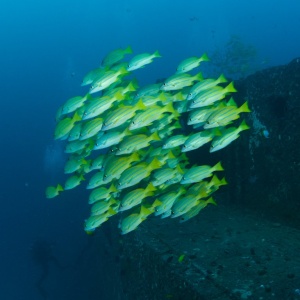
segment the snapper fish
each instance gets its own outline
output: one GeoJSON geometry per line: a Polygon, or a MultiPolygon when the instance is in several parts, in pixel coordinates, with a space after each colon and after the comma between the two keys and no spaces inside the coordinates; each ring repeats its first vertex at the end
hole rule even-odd
{"type": "Polygon", "coordinates": [[[78,123],[77,122],[71,130],[68,137],[68,141],[74,141],[79,139],[81,130],[83,123],[81,122],[78,123]]]}
{"type": "Polygon", "coordinates": [[[47,199],[53,198],[59,195],[60,192],[64,190],[62,186],[59,184],[55,187],[51,186],[46,188],[46,193],[45,191],[46,197],[47,198],[49,198],[47,199]]]}
{"type": "Polygon", "coordinates": [[[126,234],[134,230],[144,221],[145,221],[148,216],[154,212],[155,208],[161,204],[158,200],[155,200],[153,204],[149,207],[145,207],[144,205],[141,205],[140,213],[134,213],[128,216],[121,220],[119,226],[121,230],[121,234],[126,234]]]}
{"type": "Polygon", "coordinates": [[[233,84],[233,82],[229,83],[225,88],[219,87],[221,86],[216,86],[212,88],[198,93],[193,99],[190,103],[189,108],[192,109],[199,107],[202,107],[212,105],[217,101],[219,101],[225,98],[225,97],[228,93],[237,92],[233,84]]]}
{"type": "Polygon", "coordinates": [[[118,207],[119,202],[116,200],[112,198],[108,199],[110,200],[104,201],[99,201],[93,204],[91,208],[91,216],[98,215],[100,215],[108,211],[109,207],[114,206],[112,205],[117,204],[118,207]]]}
{"type": "Polygon", "coordinates": [[[173,75],[170,77],[162,84],[160,89],[164,91],[170,91],[177,90],[193,85],[194,81],[199,81],[203,80],[203,77],[201,73],[199,73],[193,76],[189,74],[185,73],[181,73],[183,74],[177,74],[173,75]]]}
{"type": "Polygon", "coordinates": [[[129,126],[129,130],[132,130],[144,127],[152,124],[153,122],[162,118],[164,113],[170,113],[174,115],[175,117],[179,115],[178,114],[174,109],[172,103],[169,103],[169,104],[163,107],[156,105],[148,107],[147,109],[142,112],[140,112],[134,116],[129,126]]]}
{"type": "Polygon", "coordinates": [[[80,185],[81,181],[85,180],[83,175],[81,174],[79,175],[74,175],[70,177],[66,180],[64,189],[67,190],[72,189],[79,185],[80,185]]]}
{"type": "Polygon", "coordinates": [[[96,135],[101,129],[103,125],[103,119],[101,118],[97,118],[90,120],[83,124],[80,134],[80,136],[79,140],[85,140],[96,135]]]}
{"type": "Polygon", "coordinates": [[[186,136],[181,134],[179,135],[175,135],[168,138],[164,143],[162,147],[164,149],[168,149],[176,147],[181,145],[185,143],[185,142],[189,137],[190,136],[186,136]]]}
{"type": "Polygon", "coordinates": [[[108,69],[106,68],[98,68],[90,71],[85,75],[82,81],[81,86],[85,86],[91,84],[99,78],[105,74],[105,71],[106,73],[108,69]]]}
{"type": "Polygon", "coordinates": [[[151,63],[155,57],[156,58],[161,57],[161,56],[158,51],[155,51],[153,54],[145,53],[137,55],[131,59],[129,63],[128,64],[127,71],[131,71],[142,68],[146,65],[151,63]]]}
{"type": "Polygon", "coordinates": [[[111,184],[111,185],[109,188],[101,187],[94,189],[91,193],[89,197],[89,204],[92,204],[98,201],[103,200],[107,200],[111,198],[111,194],[117,193],[119,191],[115,188],[114,184],[111,184]]]}
{"type": "Polygon", "coordinates": [[[199,148],[205,144],[209,142],[213,139],[215,135],[219,134],[219,131],[214,131],[210,130],[212,131],[204,131],[198,132],[189,136],[185,141],[182,146],[181,150],[182,152],[186,152],[194,150],[199,148]]]}
{"type": "Polygon", "coordinates": [[[205,79],[199,82],[193,86],[190,89],[186,99],[188,100],[192,100],[198,94],[202,91],[209,89],[216,86],[220,83],[224,83],[228,81],[222,73],[219,78],[215,80],[213,79],[205,79]]]}
{"type": "Polygon", "coordinates": [[[182,214],[180,219],[180,223],[185,222],[194,217],[204,208],[209,204],[217,205],[217,204],[211,196],[209,199],[205,200],[201,200],[194,206],[188,211],[186,213],[182,214]]]}
{"type": "Polygon", "coordinates": [[[121,69],[117,71],[109,70],[102,75],[97,81],[93,82],[93,83],[89,91],[90,94],[98,92],[103,90],[107,88],[118,80],[120,79],[119,76],[123,76],[127,74],[128,74],[128,72],[125,68],[121,68],[121,69]]]}
{"type": "Polygon", "coordinates": [[[114,110],[113,110],[107,114],[104,120],[103,126],[102,130],[104,131],[112,129],[117,127],[123,124],[134,116],[138,110],[145,110],[146,108],[141,100],[135,105],[133,106],[121,106],[114,110]]]}
{"type": "Polygon", "coordinates": [[[66,163],[64,168],[64,172],[65,174],[69,174],[79,170],[82,166],[83,164],[87,164],[87,161],[83,158],[72,158],[74,159],[69,159],[66,163]]]}
{"type": "Polygon", "coordinates": [[[129,154],[149,146],[151,142],[155,141],[159,141],[161,140],[157,132],[155,132],[149,136],[142,134],[132,135],[127,137],[118,145],[117,150],[115,153],[115,155],[129,154]]]}
{"type": "Polygon", "coordinates": [[[84,95],[86,96],[79,96],[73,97],[67,100],[67,101],[62,107],[61,115],[62,114],[67,114],[73,112],[77,109],[84,105],[85,101],[90,98],[89,94],[84,95]]]}
{"type": "Polygon", "coordinates": [[[158,199],[161,203],[161,205],[155,208],[155,216],[163,215],[164,213],[169,212],[171,213],[171,209],[173,205],[177,198],[184,194],[185,194],[186,190],[181,186],[180,185],[176,193],[176,190],[168,192],[158,197],[158,199]]]}
{"type": "Polygon", "coordinates": [[[61,120],[59,122],[56,126],[54,136],[55,139],[61,139],[68,135],[74,126],[75,122],[80,121],[81,119],[79,115],[75,112],[74,116],[71,118],[68,117],[61,120]]]}
{"type": "Polygon", "coordinates": [[[198,182],[208,177],[210,177],[212,176],[214,171],[222,171],[224,170],[221,164],[221,161],[214,166],[212,167],[208,165],[198,166],[194,166],[187,170],[185,172],[180,183],[183,184],[193,183],[198,182]]]}
{"type": "Polygon", "coordinates": [[[130,156],[120,157],[116,156],[112,156],[112,157],[107,164],[104,169],[104,181],[107,183],[116,178],[118,179],[124,171],[130,167],[132,163],[139,161],[140,157],[138,153],[134,151],[130,156]]]}
{"type": "Polygon", "coordinates": [[[178,74],[190,71],[191,70],[198,67],[202,61],[209,61],[209,59],[206,53],[205,53],[200,57],[191,57],[184,60],[178,65],[176,74],[177,73],[178,74]]]}
{"type": "Polygon", "coordinates": [[[225,126],[229,124],[240,117],[239,115],[240,113],[251,112],[248,106],[248,102],[246,101],[243,105],[238,108],[234,106],[227,106],[223,108],[219,109],[211,114],[208,118],[205,125],[204,124],[204,129],[214,128],[215,127],[225,126]]]}
{"type": "Polygon", "coordinates": [[[103,135],[98,138],[95,143],[93,150],[104,149],[112,146],[117,145],[123,140],[123,138],[132,134],[132,132],[127,129],[123,130],[125,131],[109,131],[107,132],[103,135]]]}
{"type": "Polygon", "coordinates": [[[117,63],[123,59],[125,55],[130,54],[132,54],[132,50],[130,46],[126,47],[128,48],[122,49],[122,48],[114,50],[106,55],[102,61],[102,66],[107,67],[109,67],[117,63]]]}
{"type": "Polygon", "coordinates": [[[84,120],[93,118],[98,116],[112,107],[115,102],[119,101],[124,99],[124,94],[123,96],[120,92],[116,92],[114,95],[110,96],[105,96],[97,97],[91,100],[90,101],[85,107],[85,111],[84,111],[82,119],[84,120]]]}
{"type": "Polygon", "coordinates": [[[102,224],[109,219],[109,218],[117,213],[116,211],[109,207],[107,211],[106,212],[99,215],[94,215],[90,216],[86,221],[85,219],[85,225],[84,230],[88,233],[92,232],[102,224]]]}
{"type": "Polygon", "coordinates": [[[158,190],[153,186],[154,185],[150,182],[146,188],[142,189],[143,188],[136,189],[128,193],[122,198],[119,211],[124,211],[129,209],[141,203],[145,198],[153,196],[155,191],[158,190]]]}
{"type": "Polygon", "coordinates": [[[141,181],[149,176],[153,170],[158,169],[163,165],[155,158],[154,158],[150,164],[142,163],[139,164],[135,166],[131,167],[123,172],[120,177],[117,184],[117,189],[120,190],[135,185],[141,181]]]}
{"type": "Polygon", "coordinates": [[[211,153],[219,150],[222,149],[231,143],[239,137],[239,133],[250,128],[246,123],[243,119],[243,121],[238,128],[232,127],[228,128],[223,131],[221,136],[215,137],[212,142],[211,145],[210,151],[211,153]]]}

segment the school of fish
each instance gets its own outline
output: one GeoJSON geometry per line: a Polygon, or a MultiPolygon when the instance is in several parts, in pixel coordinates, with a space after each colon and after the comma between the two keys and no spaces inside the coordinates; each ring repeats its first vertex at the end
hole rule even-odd
{"type": "Polygon", "coordinates": [[[217,205],[211,195],[221,186],[227,184],[225,178],[220,179],[216,174],[224,170],[220,161],[214,165],[189,166],[188,157],[185,152],[192,151],[210,142],[210,152],[218,151],[228,145],[239,137],[240,132],[249,128],[245,121],[240,122],[237,126],[233,126],[233,122],[240,118],[240,114],[250,112],[247,101],[238,108],[231,94],[237,91],[232,82],[228,83],[223,75],[216,79],[205,79],[197,69],[201,63],[209,60],[206,54],[199,57],[191,57],[182,61],[178,66],[176,72],[162,82],[149,85],[139,88],[136,78],[132,77],[133,71],[144,67],[160,56],[159,52],[138,54],[128,61],[124,61],[125,55],[132,55],[131,47],[114,50],[103,59],[100,67],[87,73],[82,82],[82,86],[89,86],[89,91],[83,96],[69,98],[57,111],[54,138],[66,141],[65,152],[70,155],[65,165],[64,172],[69,176],[63,185],[50,186],[46,190],[46,198],[54,198],[62,192],[84,184],[90,192],[88,202],[91,206],[90,216],[85,220],[84,229],[89,235],[103,223],[116,214],[121,214],[119,225],[121,233],[125,234],[134,230],[151,215],[175,218],[179,217],[182,223],[195,216],[209,204],[217,205]],[[186,134],[186,126],[192,126],[192,133],[186,134]]]}

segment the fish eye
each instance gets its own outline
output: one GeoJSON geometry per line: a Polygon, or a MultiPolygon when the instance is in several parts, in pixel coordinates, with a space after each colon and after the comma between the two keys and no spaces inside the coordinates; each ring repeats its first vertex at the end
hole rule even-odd
{"type": "Polygon", "coordinates": [[[195,101],[192,101],[192,103],[195,103],[195,101]]]}
{"type": "Polygon", "coordinates": [[[118,183],[118,186],[122,185],[120,184],[122,183],[118,183]]]}
{"type": "Polygon", "coordinates": [[[186,148],[186,145],[183,145],[183,148],[186,148]]]}
{"type": "Polygon", "coordinates": [[[105,179],[107,176],[108,175],[104,175],[105,179]]]}

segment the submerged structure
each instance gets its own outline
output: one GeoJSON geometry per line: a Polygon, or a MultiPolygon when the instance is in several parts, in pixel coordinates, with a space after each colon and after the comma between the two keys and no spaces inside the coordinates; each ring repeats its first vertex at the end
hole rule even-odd
{"type": "Polygon", "coordinates": [[[91,205],[91,213],[85,222],[85,232],[91,233],[107,220],[117,214],[122,216],[119,225],[122,235],[132,231],[151,215],[175,218],[179,217],[181,222],[191,219],[209,204],[217,204],[211,195],[221,186],[227,184],[226,180],[218,175],[223,169],[222,163],[217,161],[210,165],[191,165],[188,152],[209,145],[207,152],[214,152],[224,148],[239,137],[240,132],[249,128],[245,121],[235,122],[240,118],[240,114],[250,112],[247,101],[238,107],[231,94],[237,91],[232,82],[228,83],[223,75],[216,79],[204,78],[198,70],[200,63],[209,60],[206,54],[199,57],[190,57],[179,64],[175,73],[163,81],[139,88],[134,70],[142,68],[161,56],[157,51],[152,54],[146,53],[137,55],[128,61],[124,60],[125,55],[132,54],[131,47],[124,49],[118,49],[110,53],[104,58],[100,67],[89,72],[82,81],[83,86],[90,85],[89,92],[83,96],[77,96],[68,100],[59,108],[56,118],[57,122],[54,137],[65,142],[65,150],[70,156],[65,165],[65,173],[70,174],[64,185],[51,186],[46,189],[46,198],[57,197],[62,191],[74,188],[84,183],[90,192],[88,201],[91,205]]]}

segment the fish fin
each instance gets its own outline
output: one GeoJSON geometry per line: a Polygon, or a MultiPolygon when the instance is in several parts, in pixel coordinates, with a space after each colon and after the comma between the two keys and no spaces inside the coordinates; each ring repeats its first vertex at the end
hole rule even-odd
{"type": "Polygon", "coordinates": [[[144,218],[153,213],[150,209],[147,208],[143,205],[141,205],[140,216],[144,218]]]}
{"type": "Polygon", "coordinates": [[[76,111],[72,119],[72,120],[75,124],[76,121],[81,121],[82,118],[81,118],[77,112],[78,111],[76,111]]]}
{"type": "Polygon", "coordinates": [[[126,88],[127,92],[132,92],[136,91],[136,87],[135,87],[133,82],[134,81],[130,82],[126,88]]]}
{"type": "Polygon", "coordinates": [[[211,186],[219,186],[221,181],[219,179],[216,175],[214,175],[211,180],[209,184],[211,186]]]}
{"type": "Polygon", "coordinates": [[[201,72],[200,72],[194,76],[194,80],[201,81],[204,79],[204,78],[201,72]]]}
{"type": "Polygon", "coordinates": [[[152,183],[151,181],[145,189],[145,192],[148,193],[149,192],[153,192],[157,190],[153,184],[152,183]]]}
{"type": "Polygon", "coordinates": [[[156,57],[161,57],[160,53],[158,51],[158,50],[154,52],[153,56],[156,57]]]}
{"type": "Polygon", "coordinates": [[[116,185],[112,184],[111,185],[109,189],[109,192],[112,193],[118,192],[118,191],[115,186],[116,185]]]}
{"type": "Polygon", "coordinates": [[[146,107],[142,101],[141,99],[140,99],[135,106],[136,106],[137,110],[145,110],[146,108],[146,107]]]}
{"type": "Polygon", "coordinates": [[[64,191],[63,187],[59,184],[58,184],[56,188],[57,192],[64,191]]]}
{"type": "Polygon", "coordinates": [[[225,105],[228,106],[232,106],[237,107],[237,105],[232,96],[225,105]]]}
{"type": "Polygon", "coordinates": [[[201,56],[201,60],[204,61],[210,61],[210,60],[207,54],[205,53],[201,56]]]}
{"type": "Polygon", "coordinates": [[[248,101],[247,101],[239,108],[239,112],[251,112],[251,111],[248,106],[248,101]]]}
{"type": "Polygon", "coordinates": [[[149,139],[152,141],[160,141],[161,139],[157,133],[158,132],[154,132],[153,134],[149,136],[149,139]]]}
{"type": "Polygon", "coordinates": [[[180,174],[184,174],[184,172],[181,168],[179,164],[177,166],[176,164],[176,169],[180,174]]]}
{"type": "Polygon", "coordinates": [[[218,83],[224,83],[228,81],[224,75],[225,74],[221,74],[217,80],[218,83]]]}
{"type": "Polygon", "coordinates": [[[139,154],[137,152],[133,152],[135,153],[132,153],[130,157],[130,161],[133,162],[138,161],[140,158],[139,154]]]}
{"type": "Polygon", "coordinates": [[[245,120],[243,120],[239,127],[241,131],[244,130],[250,129],[250,127],[246,124],[245,120]]]}
{"type": "Polygon", "coordinates": [[[162,163],[155,157],[148,166],[147,168],[151,171],[155,169],[157,169],[161,167],[162,165],[162,163]]]}
{"type": "Polygon", "coordinates": [[[125,49],[124,50],[124,54],[132,54],[133,52],[131,46],[129,46],[125,49]]]}
{"type": "Polygon", "coordinates": [[[205,201],[206,203],[207,204],[211,204],[216,205],[218,204],[214,201],[213,197],[210,197],[209,199],[205,201]]]}
{"type": "Polygon", "coordinates": [[[236,92],[237,92],[237,91],[234,86],[233,82],[231,82],[223,89],[225,89],[227,93],[236,92]]]}
{"type": "Polygon", "coordinates": [[[114,94],[116,95],[114,95],[117,100],[122,100],[126,97],[119,91],[114,94]]]}
{"type": "Polygon", "coordinates": [[[226,180],[225,176],[224,178],[222,178],[221,182],[220,180],[220,185],[227,185],[228,183],[226,180]]]}
{"type": "Polygon", "coordinates": [[[221,162],[219,162],[213,167],[213,171],[223,171],[224,170],[221,164],[221,162]]]}

